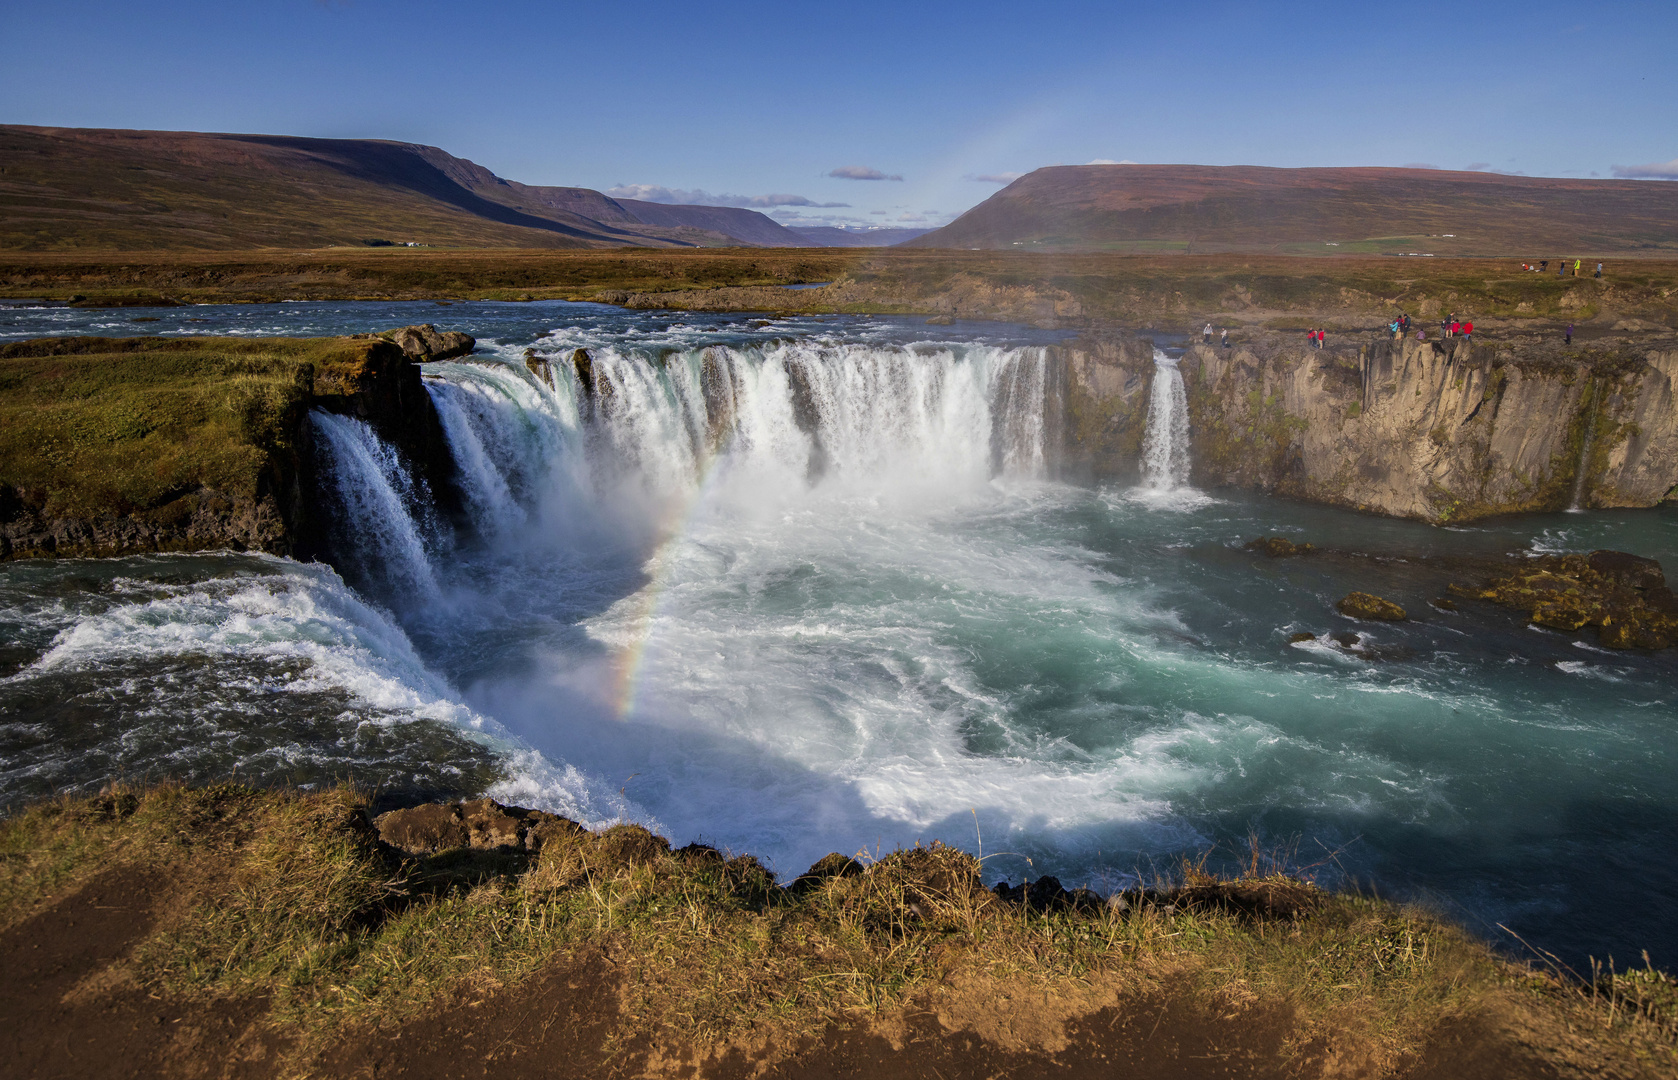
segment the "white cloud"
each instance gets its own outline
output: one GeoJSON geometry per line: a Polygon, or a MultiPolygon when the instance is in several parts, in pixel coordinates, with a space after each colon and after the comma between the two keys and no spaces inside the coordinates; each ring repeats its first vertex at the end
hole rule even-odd
{"type": "Polygon", "coordinates": [[[1087,162],[1088,165],[1132,165],[1139,163],[1129,159],[1116,160],[1099,158],[1087,162]]]}
{"type": "Polygon", "coordinates": [[[848,207],[846,203],[819,203],[802,196],[789,194],[773,194],[757,196],[746,196],[727,194],[714,194],[698,189],[673,189],[659,185],[633,184],[613,187],[605,192],[609,197],[675,205],[703,205],[754,208],[758,209],[787,206],[827,208],[848,207]]]}
{"type": "Polygon", "coordinates": [[[902,181],[903,177],[899,175],[888,175],[875,168],[863,166],[843,166],[832,170],[827,175],[831,177],[844,179],[874,181],[884,180],[893,181],[902,181]]]}
{"type": "Polygon", "coordinates": [[[1487,172],[1494,171],[1490,163],[1480,162],[1465,165],[1465,171],[1485,171],[1487,172]]]}
{"type": "Polygon", "coordinates": [[[1618,178],[1643,179],[1678,180],[1678,158],[1668,162],[1629,166],[1612,165],[1612,174],[1618,178]]]}
{"type": "MultiPolygon", "coordinates": [[[[1441,169],[1438,165],[1430,163],[1416,162],[1403,164],[1401,168],[1412,169],[1437,170],[1441,169]]],[[[1474,166],[1468,166],[1471,170],[1475,168],[1474,166]]]]}
{"type": "Polygon", "coordinates": [[[1018,172],[1006,172],[1004,173],[970,175],[966,178],[973,181],[1008,185],[1025,174],[1018,172]]]}

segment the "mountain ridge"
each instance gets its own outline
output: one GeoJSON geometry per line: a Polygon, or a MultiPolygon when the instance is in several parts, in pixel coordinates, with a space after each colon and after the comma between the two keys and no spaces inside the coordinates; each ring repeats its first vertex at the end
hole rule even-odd
{"type": "Polygon", "coordinates": [[[358,246],[374,241],[453,247],[594,248],[605,247],[810,246],[810,242],[756,211],[734,207],[676,206],[613,199],[593,189],[533,186],[502,178],[481,165],[429,145],[373,139],[316,139],[299,136],[39,127],[0,124],[0,250],[230,250],[244,248],[358,246]]]}
{"type": "Polygon", "coordinates": [[[940,229],[905,243],[909,247],[1210,253],[1506,255],[1557,258],[1591,253],[1656,255],[1678,253],[1678,185],[1656,181],[1521,177],[1494,173],[1370,167],[1288,169],[1251,166],[1140,165],[1048,166],[1025,175],[940,229]]]}

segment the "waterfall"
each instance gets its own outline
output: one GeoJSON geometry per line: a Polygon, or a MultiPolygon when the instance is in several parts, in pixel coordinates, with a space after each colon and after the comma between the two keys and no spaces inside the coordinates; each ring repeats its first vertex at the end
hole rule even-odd
{"type": "Polygon", "coordinates": [[[494,426],[480,422],[475,427],[472,416],[483,418],[487,411],[478,395],[465,386],[434,380],[427,384],[447,442],[457,466],[460,487],[479,530],[487,535],[499,535],[526,521],[526,513],[515,499],[507,474],[513,470],[506,458],[498,465],[479,430],[495,431],[494,426]]]}
{"type": "Polygon", "coordinates": [[[1596,382],[1593,378],[1588,383],[1582,401],[1585,412],[1580,454],[1576,465],[1575,480],[1568,508],[1569,512],[1583,512],[1596,417],[1596,382]]]}
{"type": "Polygon", "coordinates": [[[1143,487],[1156,491],[1168,491],[1188,486],[1190,472],[1188,413],[1184,383],[1177,362],[1156,348],[1154,352],[1155,370],[1142,445],[1141,474],[1143,487]]]}
{"type": "MultiPolygon", "coordinates": [[[[801,497],[900,497],[921,505],[984,488],[997,478],[1032,480],[1044,476],[1050,455],[1044,401],[1049,383],[1046,349],[935,345],[887,346],[798,339],[752,347],[715,345],[654,355],[622,345],[592,347],[593,393],[587,392],[567,358],[552,360],[552,386],[510,360],[427,365],[425,381],[454,461],[465,513],[478,541],[504,546],[515,532],[530,542],[599,536],[603,529],[651,534],[687,512],[702,489],[734,502],[769,505],[801,497]]],[[[395,454],[360,420],[317,413],[316,423],[334,466],[336,490],[347,522],[345,539],[363,576],[403,591],[435,591],[421,504],[395,454]]]]}
{"type": "Polygon", "coordinates": [[[321,445],[330,461],[331,489],[342,509],[336,523],[340,550],[363,579],[379,583],[390,595],[432,597],[438,590],[420,527],[428,512],[424,493],[417,490],[398,455],[361,420],[316,410],[310,414],[321,445]]]}

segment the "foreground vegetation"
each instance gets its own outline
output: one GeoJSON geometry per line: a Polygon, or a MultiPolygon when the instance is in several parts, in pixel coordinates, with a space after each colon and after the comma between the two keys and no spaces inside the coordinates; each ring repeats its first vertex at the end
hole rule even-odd
{"type": "Polygon", "coordinates": [[[1565,1074],[1665,1075],[1678,1066],[1678,993],[1668,977],[1649,969],[1608,974],[1589,987],[1555,971],[1511,964],[1430,913],[1350,894],[1326,894],[1254,858],[1240,879],[1214,878],[1193,865],[1120,903],[1076,893],[1047,904],[1020,903],[979,887],[979,860],[941,845],[849,859],[832,855],[785,889],[754,859],[692,846],[678,851],[635,825],[593,833],[550,819],[538,851],[470,847],[406,857],[377,839],[366,794],[348,788],[303,795],[227,784],[203,789],[115,787],[96,797],[39,803],[0,821],[0,933],[44,935],[56,902],[96,876],[128,868],[167,876],[173,890],[118,972],[92,981],[206,1009],[231,1001],[246,1003],[280,1049],[265,1067],[280,1075],[326,1074],[333,1046],[358,1033],[403,1024],[464,996],[495,1006],[539,973],[592,954],[608,961],[615,1014],[604,1062],[714,1059],[730,1046],[770,1060],[837,1023],[882,1025],[910,1009],[933,1010],[987,1039],[1012,1026],[1030,999],[1057,1029],[1101,1008],[1148,1001],[1212,1017],[1281,1017],[1287,1028],[1278,1052],[1304,1074],[1398,1075],[1422,1056],[1442,1027],[1467,1020],[1517,1032],[1526,1049],[1565,1074]]]}
{"type": "Polygon", "coordinates": [[[601,300],[644,307],[802,312],[910,313],[1024,320],[1070,326],[1113,324],[1188,329],[1209,318],[1225,323],[1366,325],[1402,310],[1428,318],[1452,310],[1485,326],[1498,319],[1517,324],[1634,319],[1669,327],[1678,321],[1678,262],[1650,260],[1611,260],[1603,279],[1523,272],[1517,259],[1429,259],[1220,255],[1074,254],[896,249],[771,249],[560,251],[431,251],[340,249],[304,252],[120,254],[8,254],[0,259],[0,298],[47,298],[92,305],[271,302],[281,300],[601,300]],[[782,285],[833,282],[829,289],[787,290],[782,285]]]}

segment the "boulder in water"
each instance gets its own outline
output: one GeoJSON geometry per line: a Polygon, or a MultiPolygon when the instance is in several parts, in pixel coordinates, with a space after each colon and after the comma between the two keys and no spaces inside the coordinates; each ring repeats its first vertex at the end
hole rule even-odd
{"type": "Polygon", "coordinates": [[[553,389],[555,385],[550,361],[545,357],[538,354],[534,348],[526,348],[524,355],[524,362],[527,370],[549,388],[553,389]]]}
{"type": "Polygon", "coordinates": [[[1284,558],[1310,554],[1316,549],[1310,542],[1296,544],[1283,537],[1258,538],[1244,544],[1246,549],[1258,552],[1272,558],[1284,558]]]}
{"type": "Polygon", "coordinates": [[[1550,555],[1522,558],[1508,573],[1491,578],[1478,587],[1450,586],[1451,593],[1485,600],[1526,611],[1532,624],[1573,633],[1587,626],[1599,626],[1599,640],[1604,647],[1659,649],[1670,647],[1678,638],[1678,599],[1666,584],[1659,561],[1623,552],[1602,550],[1584,554],[1550,555]]]}
{"type": "Polygon", "coordinates": [[[1403,608],[1392,602],[1365,592],[1354,591],[1342,598],[1336,605],[1341,614],[1358,619],[1388,621],[1403,621],[1407,619],[1407,613],[1403,608]]]}

